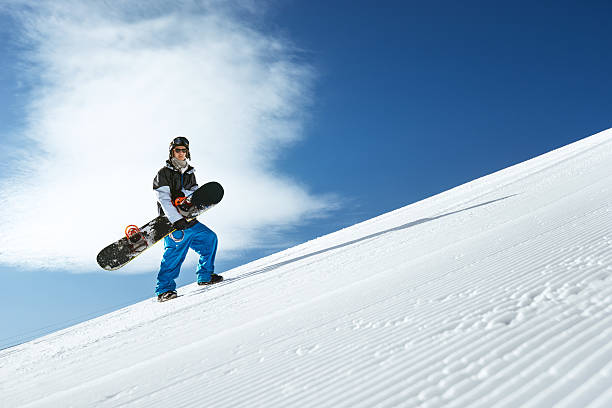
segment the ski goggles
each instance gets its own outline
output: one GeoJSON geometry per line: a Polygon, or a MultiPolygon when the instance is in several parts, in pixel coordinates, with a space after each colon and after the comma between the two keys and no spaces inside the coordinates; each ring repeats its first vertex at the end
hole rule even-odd
{"type": "Polygon", "coordinates": [[[189,142],[187,138],[180,136],[173,139],[172,144],[172,145],[176,146],[179,145],[184,146],[188,148],[189,146],[189,142]]]}

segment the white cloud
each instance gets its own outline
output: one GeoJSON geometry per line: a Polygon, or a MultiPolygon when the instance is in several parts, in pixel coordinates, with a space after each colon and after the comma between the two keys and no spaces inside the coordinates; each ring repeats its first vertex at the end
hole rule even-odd
{"type": "MultiPolygon", "coordinates": [[[[0,240],[0,263],[77,270],[94,270],[97,250],[121,236],[124,225],[144,223],[157,214],[151,185],[153,177],[167,157],[169,140],[178,135],[188,136],[199,183],[217,179],[227,190],[223,203],[199,219],[218,232],[224,252],[261,245],[257,238],[264,229],[292,224],[331,208],[330,199],[310,195],[305,187],[279,173],[274,167],[274,159],[283,148],[299,139],[313,74],[309,67],[295,62],[289,44],[253,29],[236,16],[248,10],[225,2],[184,2],[171,7],[164,2],[80,2],[67,0],[35,2],[33,7],[24,7],[23,1],[12,1],[10,10],[22,24],[31,84],[35,84],[27,111],[27,127],[12,148],[28,147],[23,160],[12,160],[16,172],[0,182],[2,236],[0,240]]],[[[155,270],[159,262],[160,245],[127,267],[127,271],[155,270]]]]}

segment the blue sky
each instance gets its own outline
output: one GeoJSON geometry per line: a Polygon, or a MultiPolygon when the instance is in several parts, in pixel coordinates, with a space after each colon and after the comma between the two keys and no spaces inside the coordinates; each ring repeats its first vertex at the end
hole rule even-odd
{"type": "MultiPolygon", "coordinates": [[[[607,2],[538,2],[422,2],[288,1],[256,4],[256,11],[242,11],[231,16],[233,24],[249,28],[263,40],[276,39],[287,49],[270,57],[282,61],[286,76],[265,78],[271,85],[256,90],[274,95],[280,91],[283,103],[293,109],[290,116],[300,117],[297,131],[289,119],[252,132],[289,134],[288,140],[251,137],[259,144],[254,151],[238,150],[235,155],[253,162],[265,161],[248,168],[251,184],[257,185],[257,176],[270,177],[270,185],[280,182],[284,195],[268,205],[277,205],[271,212],[294,207],[295,198],[310,199],[318,205],[288,212],[284,218],[267,219],[260,208],[248,217],[259,221],[243,231],[222,217],[245,212],[230,201],[215,209],[220,219],[208,218],[233,246],[218,254],[217,268],[220,272],[248,261],[403,206],[612,127],[612,80],[610,75],[612,40],[607,27],[612,8],[607,2]],[[245,230],[253,239],[240,241],[233,238],[245,230]],[[319,207],[326,218],[311,218],[319,207]],[[297,192],[284,182],[300,187],[297,192]],[[269,147],[281,145],[270,154],[269,147]]],[[[0,264],[5,290],[1,319],[5,328],[0,345],[8,345],[150,297],[157,271],[111,274],[91,268],[42,268],[22,255],[23,262],[0,264]]],[[[24,118],[42,113],[30,107],[47,68],[66,69],[24,38],[23,24],[29,22],[6,12],[1,17],[0,132],[4,157],[13,157],[23,137],[34,129],[24,118]],[[30,58],[33,53],[46,62],[37,66],[30,58]]],[[[245,51],[242,63],[251,68],[248,75],[230,70],[223,79],[233,86],[227,106],[238,106],[243,97],[242,88],[250,89],[265,74],[259,60],[251,61],[245,51]]],[[[246,194],[247,187],[234,168],[220,164],[210,169],[201,152],[200,167],[246,194]]],[[[189,118],[190,128],[169,122],[166,134],[150,143],[165,146],[174,133],[197,130],[199,123],[189,118]]],[[[152,197],[138,191],[140,183],[148,189],[154,172],[143,162],[144,171],[131,187],[144,204],[152,197]]],[[[226,128],[206,121],[207,145],[216,146],[213,134],[226,132],[226,128]]],[[[57,147],[58,141],[41,137],[30,143],[32,150],[57,147]]],[[[254,102],[268,104],[265,113],[274,118],[279,109],[273,98],[254,102]]],[[[12,158],[2,164],[4,181],[17,171],[12,158]]],[[[178,284],[192,283],[196,276],[185,267],[178,284]]],[[[147,117],[148,110],[135,112],[134,129],[150,129],[135,119],[147,117]]],[[[66,55],[63,42],[39,42],[37,46],[50,44],[66,55]]],[[[47,91],[64,90],[62,83],[45,84],[47,91]]],[[[105,232],[113,237],[125,222],[117,216],[117,228],[105,232]]],[[[87,114],[89,126],[97,125],[93,107],[87,114]]],[[[182,14],[173,21],[187,25],[194,23],[182,14]]],[[[69,49],[88,49],[87,38],[69,49]]],[[[93,198],[110,206],[110,198],[105,194],[93,198]]],[[[154,215],[153,204],[136,212],[154,215]]],[[[235,130],[239,143],[244,126],[235,130]]],[[[249,37],[237,37],[236,48],[249,37]]],[[[209,49],[195,41],[186,45],[209,49]]],[[[222,145],[216,151],[233,153],[222,145]]],[[[89,250],[86,243],[78,247],[81,252],[89,250]]],[[[242,119],[237,115],[227,126],[242,119]]],[[[180,75],[173,80],[182,85],[180,75]]],[[[101,153],[93,159],[105,160],[101,153]]],[[[121,80],[123,71],[114,74],[121,80]]]]}

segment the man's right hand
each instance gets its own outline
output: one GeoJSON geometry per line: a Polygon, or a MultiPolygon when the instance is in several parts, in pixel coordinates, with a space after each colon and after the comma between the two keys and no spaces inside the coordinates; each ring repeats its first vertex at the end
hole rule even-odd
{"type": "Polygon", "coordinates": [[[178,230],[183,230],[189,227],[188,222],[185,218],[181,218],[172,224],[175,229],[178,230]]]}

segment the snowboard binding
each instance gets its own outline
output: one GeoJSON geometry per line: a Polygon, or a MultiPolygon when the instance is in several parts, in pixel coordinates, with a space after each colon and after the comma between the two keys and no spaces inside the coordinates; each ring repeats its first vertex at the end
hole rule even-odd
{"type": "Polygon", "coordinates": [[[125,234],[129,244],[132,249],[137,252],[141,252],[148,247],[147,241],[144,235],[136,225],[128,225],[125,230],[125,234]]]}
{"type": "Polygon", "coordinates": [[[190,214],[189,213],[191,209],[192,204],[191,203],[191,197],[179,197],[175,200],[174,201],[174,205],[178,211],[182,216],[186,216],[190,214]]]}
{"type": "Polygon", "coordinates": [[[179,197],[174,200],[174,205],[182,216],[187,217],[191,216],[193,211],[193,205],[191,201],[191,197],[179,197]]]}

